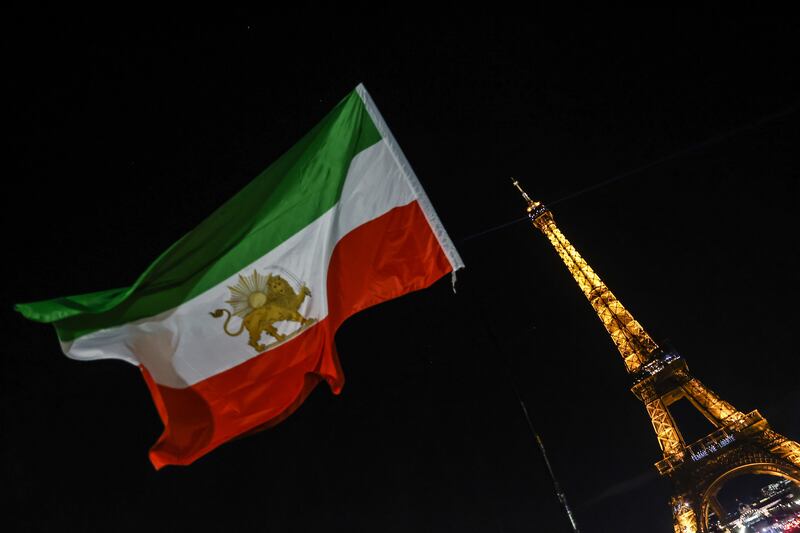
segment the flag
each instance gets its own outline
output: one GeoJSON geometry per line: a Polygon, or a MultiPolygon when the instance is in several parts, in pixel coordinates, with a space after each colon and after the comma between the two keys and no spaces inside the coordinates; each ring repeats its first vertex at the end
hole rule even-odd
{"type": "Polygon", "coordinates": [[[299,406],[319,381],[325,380],[336,395],[341,391],[344,379],[333,341],[335,332],[346,318],[365,308],[427,286],[464,265],[411,168],[363,85],[359,85],[299,142],[214,213],[159,256],[130,287],[18,305],[16,309],[31,320],[54,324],[64,354],[77,360],[120,359],[139,366],[164,425],[164,432],[150,450],[150,460],[157,469],[170,464],[189,464],[231,438],[279,423],[299,406]]]}

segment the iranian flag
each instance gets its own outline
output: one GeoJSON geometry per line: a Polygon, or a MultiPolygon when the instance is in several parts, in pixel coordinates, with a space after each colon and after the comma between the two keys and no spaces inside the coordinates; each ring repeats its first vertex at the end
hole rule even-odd
{"type": "Polygon", "coordinates": [[[139,366],[165,427],[149,454],[156,469],[171,464],[188,464],[234,437],[278,423],[293,412],[321,379],[338,395],[345,381],[334,347],[334,333],[347,317],[365,308],[427,286],[464,265],[416,177],[364,87],[360,85],[297,144],[191,232],[181,238],[152,263],[130,287],[18,305],[16,309],[29,319],[54,324],[65,355],[78,360],[120,359],[139,366]]]}

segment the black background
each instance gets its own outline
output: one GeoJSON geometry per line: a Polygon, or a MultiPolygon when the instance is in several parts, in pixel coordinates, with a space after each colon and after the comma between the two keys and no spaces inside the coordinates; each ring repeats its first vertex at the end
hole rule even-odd
{"type": "MultiPolygon", "coordinates": [[[[525,214],[508,176],[518,176],[531,195],[551,204],[559,227],[656,340],[671,339],[698,378],[742,411],[758,408],[778,432],[800,439],[798,372],[798,142],[800,138],[797,20],[785,14],[675,13],[671,11],[630,13],[512,14],[501,20],[483,13],[397,15],[398,6],[383,5],[324,17],[309,10],[295,15],[241,16],[213,23],[133,21],[119,14],[100,20],[68,14],[18,14],[7,20],[5,84],[10,90],[4,205],[7,279],[3,309],[2,428],[5,521],[18,530],[453,531],[567,531],[569,527],[515,395],[512,382],[526,402],[583,532],[671,531],[669,482],[658,478],[652,465],[661,455],[644,409],[631,393],[622,362],[592,310],[546,240],[525,222],[469,238],[525,214]],[[272,430],[224,445],[192,465],[154,471],[145,454],[162,427],[137,368],[115,361],[80,363],[61,356],[53,328],[23,320],[11,304],[128,285],[158,255],[292,145],[359,82],[365,84],[405,152],[466,263],[454,296],[449,280],[351,317],[336,336],[348,384],[337,398],[321,385],[293,417],[272,430]],[[648,167],[576,197],[571,195],[640,167],[648,167]]],[[[706,431],[685,414],[687,439],[706,431]]]]}

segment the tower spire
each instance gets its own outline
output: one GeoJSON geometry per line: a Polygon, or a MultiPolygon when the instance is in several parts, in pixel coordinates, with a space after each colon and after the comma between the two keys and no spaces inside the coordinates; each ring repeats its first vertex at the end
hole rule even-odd
{"type": "Polygon", "coordinates": [[[757,410],[744,414],[722,399],[691,375],[685,362],[677,352],[660,348],[596,274],[556,226],[552,213],[542,202],[532,200],[516,179],[511,180],[528,206],[526,211],[533,225],[546,236],[591,304],[617,348],[633,381],[632,391],[645,406],[664,457],[655,464],[659,473],[672,479],[675,489],[672,503],[675,533],[709,532],[709,516],[714,513],[721,522],[725,514],[716,496],[723,485],[730,478],[746,473],[772,474],[793,480],[800,488],[800,444],[773,431],[757,410]],[[687,445],[667,407],[685,397],[715,428],[711,433],[695,442],[687,445]]]}
{"type": "Polygon", "coordinates": [[[527,213],[534,226],[546,236],[561,258],[597,314],[616,346],[622,357],[628,372],[633,374],[659,354],[659,347],[613,294],[561,232],[556,225],[551,211],[541,202],[532,200],[519,184],[518,180],[513,179],[513,184],[519,191],[527,204],[527,213]]]}

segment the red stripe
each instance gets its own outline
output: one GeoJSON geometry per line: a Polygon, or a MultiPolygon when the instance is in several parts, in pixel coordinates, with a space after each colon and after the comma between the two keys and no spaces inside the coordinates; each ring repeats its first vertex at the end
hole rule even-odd
{"type": "Polygon", "coordinates": [[[340,324],[352,314],[376,304],[428,286],[452,269],[417,202],[396,208],[347,234],[335,247],[329,267],[327,284],[330,315],[292,341],[187,388],[177,389],[155,383],[143,366],[142,371],[165,427],[164,432],[150,451],[150,459],[157,469],[169,464],[188,464],[234,437],[277,424],[296,410],[319,381],[326,380],[334,394],[339,394],[345,380],[336,353],[333,337],[340,324]]]}

